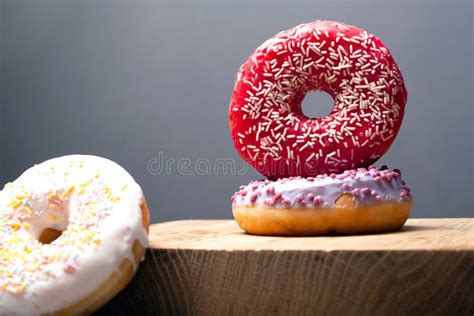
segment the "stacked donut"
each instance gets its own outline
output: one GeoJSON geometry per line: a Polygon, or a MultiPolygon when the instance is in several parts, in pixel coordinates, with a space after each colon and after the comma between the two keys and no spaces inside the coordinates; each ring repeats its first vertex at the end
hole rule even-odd
{"type": "Polygon", "coordinates": [[[408,217],[412,206],[411,192],[402,180],[400,170],[372,166],[391,146],[401,126],[407,97],[402,75],[389,50],[378,38],[362,29],[339,22],[327,21],[314,21],[279,33],[259,46],[238,71],[229,109],[231,135],[235,146],[242,158],[267,178],[241,187],[232,197],[234,218],[247,233],[267,235],[309,235],[333,233],[361,233],[387,231],[401,228],[408,217]],[[309,118],[302,113],[301,103],[309,91],[324,91],[333,97],[334,105],[330,113],[324,118],[309,118]]]}

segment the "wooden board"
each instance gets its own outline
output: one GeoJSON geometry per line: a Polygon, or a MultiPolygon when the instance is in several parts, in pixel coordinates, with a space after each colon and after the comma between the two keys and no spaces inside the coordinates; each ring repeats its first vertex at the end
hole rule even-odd
{"type": "Polygon", "coordinates": [[[248,235],[242,232],[234,221],[218,220],[178,221],[152,225],[150,233],[150,248],[136,276],[123,292],[100,311],[99,315],[113,314],[120,315],[426,315],[474,315],[474,219],[410,219],[400,232],[373,235],[321,237],[262,237],[248,235]]]}

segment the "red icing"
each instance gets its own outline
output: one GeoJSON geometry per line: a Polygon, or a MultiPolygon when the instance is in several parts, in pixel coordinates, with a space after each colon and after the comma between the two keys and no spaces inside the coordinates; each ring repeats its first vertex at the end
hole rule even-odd
{"type": "Polygon", "coordinates": [[[230,128],[235,146],[242,158],[264,175],[273,178],[295,176],[309,176],[330,172],[338,172],[372,164],[388,150],[397,135],[402,121],[407,95],[402,76],[387,47],[376,37],[361,29],[338,22],[316,21],[281,32],[261,45],[238,71],[229,110],[230,128]],[[335,104],[328,116],[321,118],[308,118],[302,112],[301,103],[308,91],[325,91],[334,98],[335,104]]]}

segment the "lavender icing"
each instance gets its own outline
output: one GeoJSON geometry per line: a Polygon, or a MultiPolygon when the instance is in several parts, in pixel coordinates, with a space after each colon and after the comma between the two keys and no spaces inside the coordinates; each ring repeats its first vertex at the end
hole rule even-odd
{"type": "Polygon", "coordinates": [[[347,170],[339,174],[325,174],[307,178],[299,177],[282,178],[275,181],[266,180],[253,181],[245,186],[241,186],[239,191],[232,196],[232,206],[251,206],[255,205],[278,208],[333,207],[338,197],[344,193],[352,194],[356,206],[367,203],[374,203],[386,201],[407,201],[411,199],[410,190],[402,180],[400,171],[396,169],[391,170],[384,166],[380,168],[372,166],[367,169],[362,168],[347,170]]]}

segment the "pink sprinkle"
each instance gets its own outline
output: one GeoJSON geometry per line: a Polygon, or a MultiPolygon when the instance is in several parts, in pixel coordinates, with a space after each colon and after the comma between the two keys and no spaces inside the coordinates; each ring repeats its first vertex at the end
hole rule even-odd
{"type": "Polygon", "coordinates": [[[366,196],[370,195],[371,193],[371,189],[367,187],[365,189],[364,187],[361,191],[362,194],[366,196]]]}
{"type": "Polygon", "coordinates": [[[252,193],[250,196],[250,201],[251,203],[255,203],[257,199],[257,195],[256,193],[252,193]]]}
{"type": "Polygon", "coordinates": [[[322,202],[322,198],[319,196],[317,196],[313,198],[313,202],[312,200],[314,206],[319,206],[322,202]]]}
{"type": "Polygon", "coordinates": [[[378,183],[380,183],[382,179],[380,176],[376,176],[375,178],[375,182],[378,183]]]}
{"type": "Polygon", "coordinates": [[[344,191],[348,191],[352,188],[351,187],[348,183],[344,183],[342,186],[342,188],[344,191]]]}
{"type": "Polygon", "coordinates": [[[241,193],[241,196],[245,197],[247,195],[247,191],[241,191],[240,195],[241,193]]]}
{"type": "Polygon", "coordinates": [[[302,193],[298,193],[296,196],[296,200],[299,204],[300,203],[304,201],[304,197],[302,193]]]}
{"type": "Polygon", "coordinates": [[[314,195],[311,193],[310,192],[307,196],[308,201],[312,201],[314,199],[314,195]]]}
{"type": "Polygon", "coordinates": [[[271,186],[266,189],[266,193],[269,195],[271,195],[275,193],[275,188],[271,186]]]}
{"type": "Polygon", "coordinates": [[[252,185],[251,188],[253,191],[257,190],[259,186],[257,185],[259,184],[254,184],[256,185],[252,185]]]}
{"type": "Polygon", "coordinates": [[[381,201],[382,200],[382,196],[378,195],[376,195],[375,198],[376,201],[381,201]]]}
{"type": "Polygon", "coordinates": [[[282,199],[282,193],[277,193],[277,194],[273,196],[273,201],[276,202],[277,202],[282,199]]]}
{"type": "Polygon", "coordinates": [[[69,263],[65,263],[63,267],[63,271],[67,273],[72,273],[76,270],[75,266],[69,263]]]}
{"type": "Polygon", "coordinates": [[[353,188],[352,195],[357,198],[358,197],[360,196],[360,189],[356,188],[354,190],[353,188]]]}

